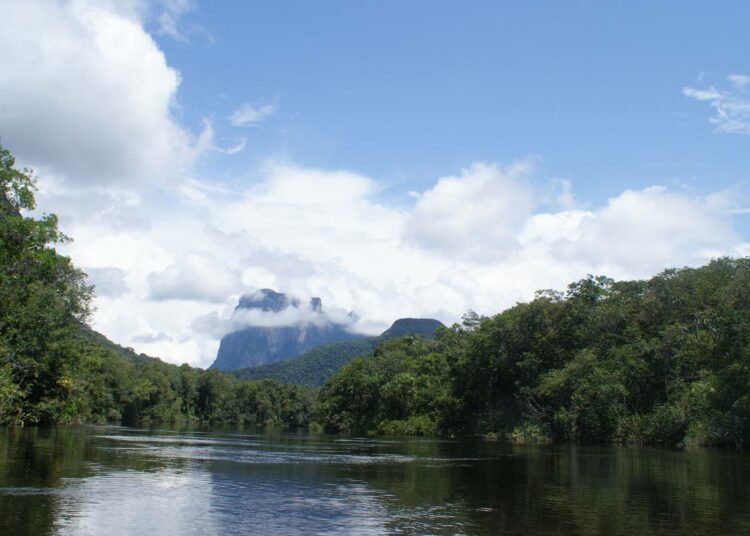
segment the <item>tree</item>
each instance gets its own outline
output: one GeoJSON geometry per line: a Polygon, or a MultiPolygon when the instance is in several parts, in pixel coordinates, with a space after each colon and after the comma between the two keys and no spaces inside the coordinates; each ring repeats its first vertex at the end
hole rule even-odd
{"type": "Polygon", "coordinates": [[[0,366],[20,391],[11,407],[0,407],[0,422],[17,420],[19,414],[29,421],[74,419],[81,401],[76,379],[81,357],[80,349],[74,336],[89,313],[92,287],[86,284],[85,274],[73,266],[69,258],[56,252],[53,246],[69,241],[58,229],[56,216],[49,214],[37,219],[25,214],[35,208],[34,194],[36,182],[30,170],[15,169],[15,161],[11,153],[0,145],[0,366]]]}

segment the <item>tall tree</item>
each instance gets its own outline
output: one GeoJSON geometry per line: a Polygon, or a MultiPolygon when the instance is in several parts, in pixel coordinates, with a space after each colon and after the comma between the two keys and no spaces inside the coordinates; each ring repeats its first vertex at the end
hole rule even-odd
{"type": "Polygon", "coordinates": [[[4,396],[0,393],[0,421],[74,420],[84,402],[77,372],[81,365],[80,340],[74,336],[88,315],[92,288],[86,283],[85,274],[74,267],[69,258],[58,253],[54,246],[69,241],[58,229],[57,217],[51,213],[36,219],[29,214],[35,207],[36,180],[29,169],[16,169],[13,155],[0,145],[0,372],[0,385],[11,382],[17,388],[4,396]]]}

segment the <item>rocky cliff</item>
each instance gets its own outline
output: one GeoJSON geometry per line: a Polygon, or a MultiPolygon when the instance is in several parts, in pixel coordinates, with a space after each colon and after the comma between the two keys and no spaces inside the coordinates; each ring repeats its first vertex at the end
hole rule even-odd
{"type": "Polygon", "coordinates": [[[331,321],[325,314],[320,298],[313,298],[307,303],[270,289],[262,289],[255,293],[243,296],[235,309],[234,316],[241,324],[243,317],[249,325],[244,328],[224,336],[221,341],[217,357],[211,367],[221,370],[231,370],[248,367],[254,367],[295,357],[308,350],[327,343],[359,339],[365,336],[348,332],[345,325],[331,321]]]}

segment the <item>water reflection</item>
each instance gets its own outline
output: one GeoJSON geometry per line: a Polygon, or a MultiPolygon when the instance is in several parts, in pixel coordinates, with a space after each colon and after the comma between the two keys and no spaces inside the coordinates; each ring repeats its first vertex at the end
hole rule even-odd
{"type": "Polygon", "coordinates": [[[0,534],[317,534],[331,533],[352,534],[415,533],[448,534],[750,534],[750,457],[742,454],[715,451],[681,452],[656,449],[505,446],[493,443],[426,440],[365,440],[299,434],[262,434],[239,430],[150,430],[86,427],[40,429],[0,430],[0,534]]]}

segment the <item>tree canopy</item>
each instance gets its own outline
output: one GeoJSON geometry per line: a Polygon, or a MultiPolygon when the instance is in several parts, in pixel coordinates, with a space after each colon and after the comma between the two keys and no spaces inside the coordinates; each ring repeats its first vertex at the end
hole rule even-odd
{"type": "Polygon", "coordinates": [[[482,435],[514,440],[537,440],[679,444],[691,443],[741,446],[750,440],[750,259],[722,258],[701,268],[669,269],[647,281],[620,281],[590,276],[569,286],[565,294],[542,290],[531,302],[519,304],[493,317],[466,316],[464,324],[440,331],[435,342],[409,338],[382,344],[370,358],[358,358],[342,368],[321,390],[318,419],[331,431],[376,431],[455,435],[482,435]]]}

